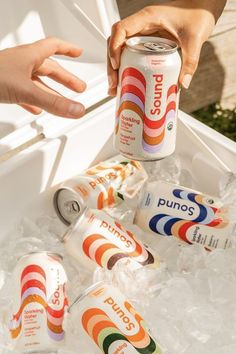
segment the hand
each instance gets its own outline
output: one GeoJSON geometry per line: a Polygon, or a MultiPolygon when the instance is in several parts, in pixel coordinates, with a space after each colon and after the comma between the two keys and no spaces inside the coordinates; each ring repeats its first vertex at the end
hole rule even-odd
{"type": "Polygon", "coordinates": [[[220,0],[216,1],[208,0],[178,0],[176,1],[170,1],[161,5],[149,6],[138,12],[120,21],[113,25],[110,39],[108,41],[108,73],[109,89],[108,93],[113,96],[116,95],[117,85],[117,70],[120,65],[120,56],[127,38],[137,35],[156,35],[177,41],[182,51],[182,66],[179,78],[179,83],[185,88],[189,87],[192,77],[197,67],[202,45],[207,40],[211,33],[218,18],[223,10],[226,0],[220,0]]]}
{"type": "Polygon", "coordinates": [[[85,109],[82,104],[64,97],[44,83],[39,77],[46,76],[62,84],[75,92],[83,92],[87,85],[77,77],[63,68],[55,61],[49,57],[55,54],[65,55],[71,57],[77,57],[81,55],[82,50],[75,45],[56,38],[46,38],[27,45],[22,45],[0,51],[0,66],[1,70],[0,81],[0,102],[5,103],[14,103],[18,104],[33,114],[39,114],[44,110],[56,115],[69,118],[78,118],[84,115],[85,109]]]}

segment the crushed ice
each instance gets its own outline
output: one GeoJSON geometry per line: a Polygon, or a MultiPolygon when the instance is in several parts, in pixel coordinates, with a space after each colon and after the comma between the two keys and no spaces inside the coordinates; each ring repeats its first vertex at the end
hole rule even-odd
{"type": "MultiPolygon", "coordinates": [[[[66,254],[60,240],[65,230],[65,226],[54,216],[41,216],[35,221],[24,218],[12,231],[1,245],[0,258],[0,354],[18,353],[12,350],[7,325],[9,317],[9,309],[13,300],[9,294],[14,294],[14,289],[11,280],[11,273],[16,263],[17,258],[26,253],[33,251],[48,250],[60,253],[64,256],[64,264],[69,280],[69,297],[72,301],[82,290],[96,281],[104,280],[119,286],[123,292],[134,304],[146,320],[154,336],[167,354],[220,354],[224,353],[231,354],[236,353],[236,252],[235,243],[231,249],[208,252],[198,245],[179,244],[175,238],[154,236],[143,232],[132,224],[133,218],[133,211],[125,204],[112,210],[111,215],[121,220],[145,243],[151,246],[158,254],[161,260],[160,269],[142,268],[131,271],[121,263],[117,263],[111,272],[98,267],[93,274],[66,254]]],[[[187,178],[189,186],[192,178],[181,167],[181,162],[179,156],[175,156],[152,165],[145,164],[151,179],[160,178],[177,184],[187,178]]],[[[64,324],[67,334],[66,347],[59,350],[58,354],[93,354],[100,353],[99,349],[92,351],[90,345],[90,339],[77,331],[76,316],[68,315],[64,324]]],[[[226,202],[232,203],[232,197],[236,184],[236,178],[231,176],[225,176],[220,186],[221,192],[226,202]]]]}

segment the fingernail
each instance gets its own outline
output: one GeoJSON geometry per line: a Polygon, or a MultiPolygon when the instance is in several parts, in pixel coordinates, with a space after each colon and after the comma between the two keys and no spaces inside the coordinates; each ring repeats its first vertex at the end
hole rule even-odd
{"type": "Polygon", "coordinates": [[[183,78],[182,85],[185,89],[188,89],[190,85],[192,79],[192,75],[190,74],[185,74],[183,78]]]}
{"type": "Polygon", "coordinates": [[[84,111],[84,107],[82,105],[74,103],[73,103],[69,106],[68,115],[71,116],[78,117],[82,115],[83,115],[84,111]]]}
{"type": "Polygon", "coordinates": [[[111,63],[112,66],[115,71],[118,67],[117,66],[116,60],[115,59],[111,57],[110,59],[111,63]]]}

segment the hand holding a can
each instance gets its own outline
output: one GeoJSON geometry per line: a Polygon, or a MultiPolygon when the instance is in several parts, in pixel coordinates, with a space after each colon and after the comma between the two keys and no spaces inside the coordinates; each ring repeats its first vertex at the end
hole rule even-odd
{"type": "Polygon", "coordinates": [[[177,41],[182,51],[182,67],[179,78],[179,83],[186,89],[189,87],[192,77],[198,65],[199,58],[201,49],[203,44],[211,34],[215,24],[222,12],[226,1],[222,0],[216,1],[206,0],[200,1],[177,0],[167,2],[163,4],[146,7],[140,11],[114,24],[112,28],[111,36],[108,41],[108,71],[109,89],[108,93],[112,96],[116,95],[118,77],[117,70],[120,65],[120,56],[127,38],[137,35],[156,35],[177,41]]]}
{"type": "Polygon", "coordinates": [[[85,110],[82,104],[64,97],[43,82],[40,77],[47,77],[63,85],[76,92],[83,92],[87,84],[58,64],[58,62],[49,57],[53,55],[65,55],[74,58],[80,56],[82,50],[76,45],[67,42],[57,38],[50,37],[27,45],[22,45],[12,48],[8,48],[0,51],[0,65],[1,69],[0,88],[0,103],[16,103],[33,114],[39,114],[44,110],[56,115],[69,118],[78,118],[83,116],[85,110]]]}

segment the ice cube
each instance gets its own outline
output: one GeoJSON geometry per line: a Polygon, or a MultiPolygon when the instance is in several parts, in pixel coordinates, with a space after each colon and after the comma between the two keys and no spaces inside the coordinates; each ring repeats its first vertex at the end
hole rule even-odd
{"type": "Polygon", "coordinates": [[[172,154],[174,155],[169,156],[166,158],[159,161],[146,162],[142,162],[142,164],[147,172],[149,176],[149,181],[155,181],[159,179],[176,184],[179,184],[179,181],[181,173],[181,161],[180,157],[176,154],[172,154]]]}
{"type": "Polygon", "coordinates": [[[204,248],[200,245],[195,244],[190,247],[188,246],[190,245],[183,245],[180,249],[179,256],[177,262],[177,267],[180,272],[192,272],[199,269],[204,267],[205,263],[206,253],[207,253],[204,248]]]}
{"type": "Polygon", "coordinates": [[[229,301],[230,303],[230,301],[234,302],[236,297],[236,284],[235,280],[233,281],[230,279],[225,278],[224,274],[217,274],[212,272],[211,276],[209,279],[210,296],[210,300],[217,303],[225,303],[229,301]]]}
{"type": "MultiPolygon", "coordinates": [[[[64,231],[61,222],[55,216],[41,215],[35,222],[26,218],[19,223],[0,246],[0,354],[19,354],[12,349],[7,326],[11,301],[9,294],[15,294],[15,289],[10,280],[10,276],[15,265],[17,256],[32,250],[47,250],[60,253],[64,256],[63,263],[69,278],[68,290],[70,303],[86,288],[96,281],[105,281],[118,286],[135,307],[142,315],[166,354],[180,353],[187,354],[203,354],[219,353],[234,354],[236,341],[236,307],[235,303],[236,293],[236,247],[225,250],[217,250],[208,252],[198,245],[191,245],[180,243],[177,238],[160,236],[144,232],[132,223],[133,208],[122,204],[112,211],[116,217],[123,220],[125,227],[134,233],[138,239],[147,244],[157,253],[161,260],[161,266],[158,270],[143,266],[138,269],[132,269],[128,267],[126,262],[118,262],[114,268],[110,271],[98,267],[93,274],[87,269],[86,264],[80,265],[65,252],[64,245],[60,242],[60,238],[64,231]]],[[[75,312],[65,320],[66,338],[66,346],[60,349],[59,354],[97,354],[102,352],[86,333],[82,330],[78,320],[78,312],[75,312]]],[[[178,170],[169,166],[167,161],[164,171],[177,180],[178,170]]]]}
{"type": "Polygon", "coordinates": [[[206,257],[206,267],[214,271],[225,275],[226,274],[228,273],[230,264],[229,266],[228,262],[227,251],[222,249],[216,249],[209,253],[208,257],[206,257]]]}
{"type": "Polygon", "coordinates": [[[194,186],[193,176],[191,175],[190,171],[186,169],[182,169],[180,175],[179,180],[179,184],[182,186],[184,186],[192,189],[194,186]]]}
{"type": "Polygon", "coordinates": [[[199,304],[189,309],[185,315],[182,320],[182,325],[184,330],[190,335],[196,338],[199,342],[206,343],[210,337],[219,332],[222,325],[222,319],[220,314],[215,307],[210,304],[199,304]]]}
{"type": "Polygon", "coordinates": [[[60,241],[65,232],[67,228],[67,226],[63,224],[63,223],[59,221],[57,216],[53,216],[43,215],[37,219],[36,222],[37,226],[40,228],[41,232],[41,235],[43,232],[50,233],[56,235],[60,241]]]}
{"type": "Polygon", "coordinates": [[[179,276],[176,276],[167,281],[165,286],[160,293],[159,296],[152,299],[152,303],[150,307],[156,314],[157,319],[159,314],[172,321],[178,319],[178,321],[181,321],[188,311],[195,306],[193,292],[191,288],[186,279],[179,276]]]}
{"type": "Polygon", "coordinates": [[[135,210],[131,209],[131,208],[127,203],[123,202],[117,207],[103,209],[109,215],[115,219],[125,222],[133,223],[135,212],[135,210]]]}
{"type": "MultiPolygon", "coordinates": [[[[201,269],[197,270],[193,273],[187,275],[188,278],[188,282],[192,289],[194,296],[195,300],[195,304],[199,304],[199,302],[205,303],[205,302],[209,301],[210,292],[209,283],[209,278],[212,274],[211,271],[205,268],[199,268],[201,269]]],[[[186,274],[185,277],[186,279],[186,274]]]]}
{"type": "MultiPolygon", "coordinates": [[[[182,331],[178,324],[175,325],[167,320],[165,317],[161,316],[155,319],[155,322],[151,320],[151,332],[158,342],[163,350],[164,353],[172,354],[177,353],[181,354],[185,352],[190,345],[189,340],[188,342],[187,337],[182,331]]],[[[154,318],[149,316],[149,321],[154,318]]]]}

